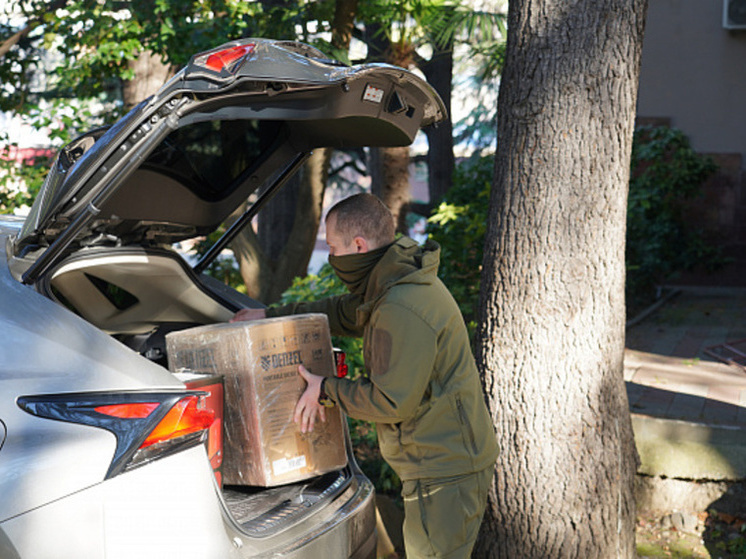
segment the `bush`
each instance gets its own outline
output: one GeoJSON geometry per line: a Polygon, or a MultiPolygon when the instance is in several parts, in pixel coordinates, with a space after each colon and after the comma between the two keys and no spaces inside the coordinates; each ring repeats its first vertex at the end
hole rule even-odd
{"type": "Polygon", "coordinates": [[[703,183],[718,169],[710,158],[697,154],[691,147],[687,137],[679,130],[667,127],[641,127],[635,131],[631,161],[631,174],[628,204],[626,256],[627,279],[626,286],[628,305],[633,307],[651,301],[655,296],[655,289],[674,273],[700,265],[710,269],[722,261],[719,251],[706,243],[703,234],[686,222],[683,214],[684,206],[700,196],[703,183]]]}
{"type": "MultiPolygon", "coordinates": [[[[631,174],[628,203],[626,252],[626,298],[631,309],[648,304],[655,298],[657,286],[677,272],[697,266],[711,269],[723,263],[719,250],[707,244],[702,233],[687,223],[683,215],[683,209],[700,195],[702,183],[716,171],[716,166],[710,158],[698,154],[692,149],[686,136],[679,130],[666,127],[648,128],[642,127],[635,132],[631,160],[631,174]]],[[[488,215],[489,192],[493,177],[494,158],[484,157],[459,163],[454,178],[454,184],[429,220],[428,234],[442,246],[440,276],[458,302],[472,334],[477,318],[484,237],[488,215]]]]}
{"type": "Polygon", "coordinates": [[[441,245],[439,276],[449,289],[458,303],[470,332],[473,336],[476,327],[484,238],[488,216],[490,187],[493,179],[494,157],[479,157],[459,163],[454,174],[454,183],[428,221],[427,234],[441,245]]]}

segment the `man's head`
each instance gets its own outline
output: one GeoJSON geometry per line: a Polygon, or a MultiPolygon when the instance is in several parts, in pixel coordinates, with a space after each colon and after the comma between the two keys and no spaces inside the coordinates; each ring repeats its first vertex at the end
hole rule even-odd
{"type": "Polygon", "coordinates": [[[341,201],[334,205],[329,211],[326,218],[326,238],[331,256],[342,256],[350,254],[367,252],[392,243],[395,239],[395,227],[393,217],[388,209],[378,197],[368,194],[357,194],[341,201]]]}

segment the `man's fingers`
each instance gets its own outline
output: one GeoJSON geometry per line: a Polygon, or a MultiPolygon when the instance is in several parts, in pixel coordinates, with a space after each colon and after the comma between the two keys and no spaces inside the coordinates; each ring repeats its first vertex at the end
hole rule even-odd
{"type": "Polygon", "coordinates": [[[315,416],[313,408],[309,405],[303,407],[300,418],[300,428],[302,433],[309,432],[313,430],[315,416]]]}
{"type": "Polygon", "coordinates": [[[244,308],[236,312],[229,322],[236,322],[258,320],[266,318],[266,313],[265,309],[259,308],[244,308]]]}
{"type": "Polygon", "coordinates": [[[307,413],[307,422],[305,428],[306,429],[302,428],[302,432],[312,432],[316,424],[317,416],[322,422],[326,421],[325,413],[325,409],[323,406],[314,403],[309,405],[306,409],[307,413]]]}
{"type": "Polygon", "coordinates": [[[293,416],[294,423],[298,424],[302,433],[311,432],[315,428],[317,414],[321,421],[325,422],[326,420],[324,407],[313,402],[309,402],[303,397],[301,397],[296,406],[293,416]]]}
{"type": "Polygon", "coordinates": [[[313,418],[314,412],[312,405],[308,404],[305,398],[304,399],[305,393],[298,402],[295,409],[293,417],[293,421],[298,424],[302,433],[305,433],[313,429],[313,418]]]}

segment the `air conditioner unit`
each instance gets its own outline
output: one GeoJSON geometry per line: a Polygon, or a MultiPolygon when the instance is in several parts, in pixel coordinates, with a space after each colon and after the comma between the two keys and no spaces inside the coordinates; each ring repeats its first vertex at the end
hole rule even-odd
{"type": "Polygon", "coordinates": [[[723,0],[723,27],[726,29],[746,29],[746,0],[723,0]]]}

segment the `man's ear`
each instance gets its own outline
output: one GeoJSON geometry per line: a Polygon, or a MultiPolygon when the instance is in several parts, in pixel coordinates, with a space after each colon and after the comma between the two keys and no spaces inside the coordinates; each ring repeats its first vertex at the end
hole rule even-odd
{"type": "Polygon", "coordinates": [[[363,237],[357,236],[353,238],[353,244],[355,248],[355,253],[367,253],[370,249],[368,241],[363,237]]]}

